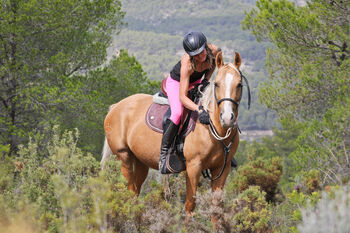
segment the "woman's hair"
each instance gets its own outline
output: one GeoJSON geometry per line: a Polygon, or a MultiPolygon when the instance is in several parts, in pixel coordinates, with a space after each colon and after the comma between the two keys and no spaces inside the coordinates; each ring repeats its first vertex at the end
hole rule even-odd
{"type": "MultiPolygon", "coordinates": [[[[207,62],[209,65],[210,69],[213,68],[214,64],[213,65],[214,57],[214,56],[211,50],[208,46],[208,44],[206,44],[205,47],[207,54],[207,56],[205,62],[207,62]]],[[[196,65],[194,57],[190,57],[191,65],[191,66],[194,71],[198,70],[196,68],[196,65]]]]}

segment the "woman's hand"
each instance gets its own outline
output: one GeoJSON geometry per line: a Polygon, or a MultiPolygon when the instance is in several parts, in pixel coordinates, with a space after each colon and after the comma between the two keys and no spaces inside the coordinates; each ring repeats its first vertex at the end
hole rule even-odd
{"type": "Polygon", "coordinates": [[[207,125],[211,124],[210,123],[210,117],[208,112],[204,110],[203,106],[199,106],[199,112],[198,110],[199,115],[198,116],[200,123],[207,125]]]}

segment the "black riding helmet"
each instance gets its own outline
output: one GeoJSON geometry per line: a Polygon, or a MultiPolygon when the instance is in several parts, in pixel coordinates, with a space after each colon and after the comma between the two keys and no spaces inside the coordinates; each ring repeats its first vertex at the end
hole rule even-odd
{"type": "Polygon", "coordinates": [[[203,33],[201,32],[191,32],[187,34],[186,34],[183,41],[183,45],[185,52],[191,56],[194,56],[201,53],[204,50],[207,40],[203,33]]]}

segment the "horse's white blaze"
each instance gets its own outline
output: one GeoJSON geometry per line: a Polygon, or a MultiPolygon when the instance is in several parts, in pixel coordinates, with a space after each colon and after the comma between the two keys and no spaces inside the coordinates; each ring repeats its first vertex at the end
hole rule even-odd
{"type": "MultiPolygon", "coordinates": [[[[224,109],[222,117],[224,121],[228,121],[231,120],[232,108],[232,102],[228,101],[224,101],[224,109]]],[[[232,74],[231,73],[227,73],[226,75],[225,82],[226,89],[225,90],[225,98],[231,98],[231,82],[232,82],[234,78],[232,74]]]]}

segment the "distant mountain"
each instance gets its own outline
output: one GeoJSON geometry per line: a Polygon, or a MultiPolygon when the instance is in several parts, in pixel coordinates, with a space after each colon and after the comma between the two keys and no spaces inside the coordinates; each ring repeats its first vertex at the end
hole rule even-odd
{"type": "MultiPolygon", "coordinates": [[[[232,62],[234,51],[238,51],[241,55],[243,64],[241,68],[250,82],[253,97],[252,110],[248,111],[243,107],[240,108],[240,122],[241,128],[252,129],[268,129],[276,125],[274,113],[268,110],[259,103],[257,95],[259,82],[266,80],[264,65],[265,61],[265,44],[258,44],[250,33],[242,30],[240,23],[244,17],[244,12],[249,10],[254,7],[255,1],[249,0],[245,1],[229,0],[215,0],[211,1],[203,0],[193,0],[189,1],[181,0],[174,1],[166,0],[122,0],[122,8],[126,13],[125,20],[128,24],[122,32],[114,37],[112,46],[109,51],[109,56],[114,55],[119,49],[126,49],[138,59],[150,79],[157,80],[163,79],[169,72],[172,67],[181,57],[184,52],[182,46],[182,40],[185,33],[195,29],[201,31],[206,35],[209,42],[213,43],[222,48],[225,62],[232,62]]],[[[243,104],[246,105],[246,96],[244,96],[243,104]]]]}

